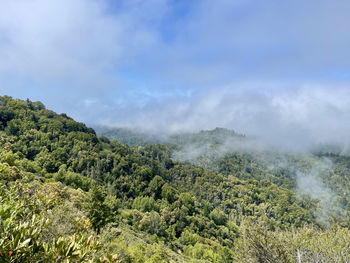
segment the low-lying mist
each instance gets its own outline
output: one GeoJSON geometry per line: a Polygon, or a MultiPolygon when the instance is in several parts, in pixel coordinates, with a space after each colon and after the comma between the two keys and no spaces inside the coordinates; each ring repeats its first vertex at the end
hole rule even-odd
{"type": "Polygon", "coordinates": [[[234,130],[245,135],[249,138],[254,138],[253,142],[245,142],[246,146],[240,148],[258,149],[262,147],[282,151],[304,152],[330,145],[336,145],[338,152],[348,152],[350,139],[350,105],[348,101],[350,90],[345,86],[340,85],[336,87],[313,85],[278,86],[278,84],[245,84],[239,83],[218,88],[198,91],[188,96],[176,96],[153,99],[152,98],[145,102],[142,107],[137,106],[119,111],[116,115],[112,113],[104,119],[100,119],[101,123],[110,126],[126,127],[161,137],[177,134],[198,132],[202,130],[210,130],[216,127],[223,127],[234,130]]]}
{"type": "MultiPolygon", "coordinates": [[[[328,147],[312,148],[317,152],[291,152],[279,151],[279,149],[270,147],[256,139],[237,136],[228,138],[221,144],[215,145],[209,142],[203,144],[193,143],[191,144],[185,143],[182,148],[173,154],[173,158],[182,162],[189,162],[215,171],[219,169],[218,163],[225,158],[232,158],[232,154],[236,154],[248,156],[253,159],[256,163],[260,164],[266,169],[268,173],[275,174],[282,170],[287,172],[290,177],[289,179],[295,183],[294,191],[300,196],[306,196],[318,201],[318,208],[316,215],[318,222],[327,226],[331,226],[331,216],[342,218],[345,212],[334,190],[327,186],[328,174],[332,173],[333,165],[332,160],[326,157],[318,157],[325,155],[333,155],[339,153],[339,147],[328,147]],[[295,160],[304,160],[299,163],[295,160]]],[[[248,167],[242,167],[243,170],[248,167]]]]}

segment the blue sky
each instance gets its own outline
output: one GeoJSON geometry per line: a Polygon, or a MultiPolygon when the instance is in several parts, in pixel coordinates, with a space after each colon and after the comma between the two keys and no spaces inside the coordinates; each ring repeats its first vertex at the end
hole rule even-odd
{"type": "Polygon", "coordinates": [[[279,144],[289,140],[293,146],[296,141],[304,143],[340,140],[345,141],[350,133],[350,26],[350,0],[288,0],[284,1],[270,0],[255,1],[249,0],[103,0],[0,0],[0,93],[16,97],[42,101],[49,107],[59,112],[65,112],[78,120],[93,124],[141,127],[148,130],[165,132],[188,131],[224,126],[249,134],[258,134],[279,144]]]}

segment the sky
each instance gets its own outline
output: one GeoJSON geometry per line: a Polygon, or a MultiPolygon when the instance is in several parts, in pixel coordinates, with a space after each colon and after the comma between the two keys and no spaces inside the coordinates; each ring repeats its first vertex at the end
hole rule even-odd
{"type": "Polygon", "coordinates": [[[16,0],[0,0],[0,94],[22,99],[40,100],[49,108],[60,113],[64,112],[76,119],[90,125],[99,124],[128,127],[163,133],[209,129],[219,126],[233,129],[241,133],[259,136],[271,143],[297,148],[316,143],[328,143],[339,142],[349,145],[350,120],[350,0],[260,0],[16,0]]]}

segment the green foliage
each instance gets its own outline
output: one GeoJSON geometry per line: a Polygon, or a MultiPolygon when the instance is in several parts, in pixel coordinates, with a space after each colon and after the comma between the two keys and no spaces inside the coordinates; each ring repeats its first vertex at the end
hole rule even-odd
{"type": "Polygon", "coordinates": [[[14,189],[6,190],[4,186],[0,185],[1,196],[0,215],[1,220],[0,223],[0,257],[3,262],[34,262],[39,259],[45,252],[42,248],[43,242],[40,238],[41,233],[50,222],[42,216],[37,216],[33,211],[40,209],[40,208],[36,202],[28,198],[21,200],[16,196],[16,192],[14,189]]]}
{"type": "Polygon", "coordinates": [[[350,246],[349,248],[350,235],[348,229],[335,226],[333,228],[325,230],[314,229],[309,227],[305,227],[298,230],[292,229],[288,231],[269,231],[263,224],[250,221],[245,221],[242,227],[242,236],[237,242],[235,249],[235,261],[238,262],[324,262],[348,262],[350,259],[350,246]]]}
{"type": "Polygon", "coordinates": [[[110,208],[106,203],[106,198],[107,194],[102,187],[98,185],[94,185],[91,189],[89,193],[89,198],[87,206],[88,210],[88,216],[91,220],[91,223],[93,227],[97,232],[110,221],[112,220],[112,212],[110,208]]]}
{"type": "Polygon", "coordinates": [[[214,209],[210,214],[211,215],[209,215],[211,219],[216,223],[214,224],[221,225],[225,225],[227,221],[227,216],[223,211],[218,209],[214,209]]]}
{"type": "Polygon", "coordinates": [[[177,194],[176,189],[167,183],[162,186],[161,196],[162,198],[167,200],[169,203],[173,203],[177,198],[177,194]]]}
{"type": "Polygon", "coordinates": [[[146,133],[134,131],[126,128],[115,128],[99,126],[96,126],[95,129],[97,132],[102,137],[115,139],[130,146],[140,146],[138,145],[144,146],[148,144],[161,143],[162,141],[159,137],[150,135],[146,133]]]}
{"type": "Polygon", "coordinates": [[[194,246],[190,245],[190,246],[185,247],[184,254],[189,257],[191,258],[204,260],[207,262],[227,262],[231,261],[232,254],[231,256],[230,253],[226,253],[226,252],[230,252],[223,249],[220,252],[220,249],[219,249],[207,244],[196,243],[194,246]]]}
{"type": "MultiPolygon", "coordinates": [[[[52,207],[59,206],[60,200],[56,192],[50,192],[51,185],[31,184],[27,186],[17,182],[17,183],[9,188],[0,183],[1,202],[0,203],[0,262],[77,262],[88,261],[101,262],[94,255],[101,247],[96,238],[86,232],[84,233],[54,237],[50,231],[52,223],[51,217],[48,212],[52,207]]],[[[55,229],[60,225],[54,225],[55,229]]]]}
{"type": "Polygon", "coordinates": [[[14,167],[12,167],[7,163],[0,163],[0,182],[1,180],[8,181],[13,181],[18,179],[21,178],[21,174],[18,168],[14,167]]]}
{"type": "Polygon", "coordinates": [[[140,196],[136,198],[135,199],[132,206],[133,208],[143,212],[147,212],[154,211],[152,210],[158,211],[158,206],[156,202],[153,197],[147,197],[149,196],[142,197],[144,196],[140,196]]]}
{"type": "Polygon", "coordinates": [[[150,193],[156,197],[154,198],[158,198],[157,199],[161,197],[162,190],[162,186],[163,186],[165,182],[164,181],[161,177],[157,175],[150,181],[149,186],[150,193]]]}
{"type": "MultiPolygon", "coordinates": [[[[143,146],[130,147],[115,140],[104,137],[98,138],[93,130],[63,114],[59,115],[49,110],[40,102],[15,100],[9,97],[0,97],[0,245],[0,262],[90,262],[203,262],[294,262],[299,254],[307,262],[314,262],[316,258],[322,258],[323,262],[332,262],[332,257],[345,261],[349,259],[348,250],[349,238],[348,231],[350,208],[350,161],[349,157],[336,155],[328,156],[335,164],[331,171],[320,175],[327,185],[337,193],[337,198],[347,213],[332,214],[333,228],[327,229],[317,221],[320,204],[315,200],[295,193],[295,172],[279,166],[269,167],[270,160],[261,160],[258,154],[229,153],[213,158],[228,137],[235,140],[244,140],[245,137],[228,130],[220,129],[182,136],[176,136],[171,139],[175,145],[150,144],[143,146]],[[190,165],[173,160],[174,150],[178,150],[185,144],[194,144],[200,146],[209,142],[209,153],[199,157],[190,165]]],[[[302,171],[309,171],[322,156],[305,157],[288,155],[283,157],[302,171]]],[[[268,157],[279,163],[282,157],[272,154],[268,157]]]]}
{"type": "Polygon", "coordinates": [[[190,193],[181,193],[179,197],[179,201],[183,206],[187,208],[190,215],[192,215],[194,213],[195,209],[195,201],[193,197],[190,193]]]}
{"type": "Polygon", "coordinates": [[[88,191],[93,183],[94,183],[94,180],[85,176],[83,176],[77,173],[71,171],[67,171],[66,166],[67,165],[62,165],[57,173],[53,176],[56,180],[66,184],[75,188],[80,188],[85,191],[88,191]]]}

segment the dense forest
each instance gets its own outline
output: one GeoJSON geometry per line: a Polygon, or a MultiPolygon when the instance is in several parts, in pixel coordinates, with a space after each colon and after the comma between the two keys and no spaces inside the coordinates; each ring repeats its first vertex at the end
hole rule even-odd
{"type": "Polygon", "coordinates": [[[104,136],[97,136],[95,131],[63,114],[58,114],[48,109],[40,102],[17,100],[4,95],[0,101],[0,262],[350,262],[350,234],[348,229],[350,222],[350,156],[325,151],[306,154],[286,153],[264,150],[252,151],[251,142],[245,144],[249,139],[232,131],[224,129],[175,136],[169,141],[149,141],[141,136],[123,131],[124,141],[116,140],[112,129],[104,136]]]}

